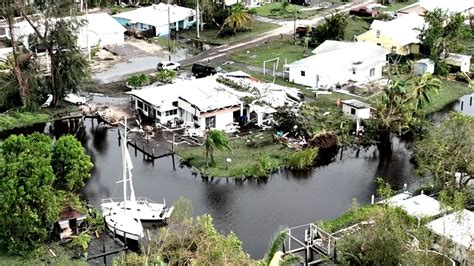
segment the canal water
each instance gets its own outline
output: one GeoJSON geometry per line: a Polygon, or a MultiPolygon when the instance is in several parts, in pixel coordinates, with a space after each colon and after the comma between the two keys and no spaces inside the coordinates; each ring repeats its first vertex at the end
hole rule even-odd
{"type": "MultiPolygon", "coordinates": [[[[294,174],[285,170],[275,174],[266,182],[246,181],[237,181],[233,179],[219,178],[209,180],[193,175],[187,167],[180,168],[176,157],[176,169],[173,169],[172,157],[163,158],[156,161],[154,165],[143,161],[140,153],[136,158],[131,151],[134,168],[134,185],[137,196],[145,196],[159,202],[165,198],[169,204],[182,196],[192,201],[194,214],[198,215],[206,213],[211,214],[218,229],[224,232],[234,231],[242,241],[245,249],[255,258],[262,258],[269,242],[275,232],[283,226],[293,226],[338,217],[356,201],[362,204],[368,203],[376,188],[375,179],[381,175],[398,189],[413,180],[413,168],[410,162],[411,154],[402,143],[396,143],[391,160],[381,162],[376,147],[365,150],[346,150],[338,154],[337,159],[328,165],[316,168],[304,174],[294,174]]],[[[84,190],[84,196],[93,204],[98,205],[103,197],[121,197],[121,185],[114,183],[121,178],[121,157],[116,128],[107,129],[93,125],[88,119],[82,141],[96,166],[93,172],[93,177],[87,184],[84,190]]]]}
{"type": "MultiPolygon", "coordinates": [[[[263,258],[269,242],[277,230],[285,226],[289,227],[322,220],[336,218],[348,209],[354,202],[365,204],[370,202],[371,195],[376,191],[376,177],[383,177],[397,189],[401,189],[406,182],[411,187],[419,181],[414,176],[414,169],[410,161],[412,154],[404,142],[395,141],[391,159],[381,159],[377,149],[373,147],[367,149],[339,151],[334,161],[327,165],[315,168],[308,172],[298,174],[283,170],[270,177],[266,182],[246,181],[238,181],[228,178],[203,179],[198,175],[193,175],[190,169],[180,166],[178,157],[174,169],[172,156],[159,159],[153,164],[143,161],[140,153],[136,158],[131,150],[133,167],[136,196],[145,196],[159,202],[166,198],[169,205],[180,197],[191,199],[195,215],[208,213],[212,215],[216,228],[225,233],[232,231],[242,240],[244,248],[254,259],[263,258]]],[[[73,128],[94,162],[93,177],[86,185],[83,192],[84,197],[91,203],[98,206],[102,198],[121,196],[120,185],[115,183],[121,178],[121,155],[117,137],[117,129],[98,125],[96,120],[87,119],[84,128],[73,128]]],[[[462,97],[449,108],[472,115],[473,108],[471,103],[473,94],[462,97]]],[[[56,137],[70,128],[56,126],[56,130],[51,131],[49,125],[26,129],[22,132],[43,131],[56,137]]],[[[440,117],[447,112],[442,112],[435,117],[440,117]]],[[[0,138],[8,136],[4,134],[0,138]]]]}

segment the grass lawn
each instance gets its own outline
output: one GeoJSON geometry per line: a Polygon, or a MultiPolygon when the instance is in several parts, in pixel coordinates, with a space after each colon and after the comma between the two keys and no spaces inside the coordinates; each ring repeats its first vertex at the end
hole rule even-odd
{"type": "Polygon", "coordinates": [[[423,107],[423,111],[428,114],[442,110],[445,106],[452,102],[453,102],[463,95],[474,92],[474,91],[468,87],[466,83],[464,83],[453,81],[443,81],[443,86],[438,92],[438,94],[434,94],[431,96],[430,103],[423,107]]]}
{"type": "Polygon", "coordinates": [[[215,166],[206,167],[205,152],[205,147],[194,147],[178,148],[177,153],[183,160],[189,163],[200,171],[203,175],[207,175],[217,177],[242,177],[242,173],[253,170],[255,166],[261,159],[263,155],[267,155],[268,164],[275,170],[284,165],[286,157],[291,151],[280,143],[274,142],[272,136],[268,133],[255,133],[249,136],[233,138],[229,141],[233,152],[214,150],[215,166]],[[227,170],[225,164],[226,158],[232,158],[227,170]]]}
{"type": "MultiPolygon", "coordinates": [[[[268,31],[281,27],[278,24],[255,21],[248,27],[252,30],[244,32],[238,32],[235,36],[227,35],[223,37],[217,37],[218,27],[205,27],[204,31],[200,33],[200,40],[207,43],[220,44],[229,44],[239,42],[245,39],[247,39],[268,31]]],[[[180,35],[186,38],[195,39],[196,37],[196,30],[195,28],[180,33],[180,35]]]]}
{"type": "Polygon", "coordinates": [[[296,12],[297,19],[305,19],[316,15],[320,12],[316,10],[301,11],[304,7],[299,5],[289,4],[286,11],[281,10],[282,3],[277,2],[266,4],[260,7],[256,8],[257,15],[271,18],[280,19],[294,19],[294,12],[296,12]]]}
{"type": "Polygon", "coordinates": [[[38,123],[44,123],[49,121],[51,117],[47,114],[41,113],[19,112],[13,111],[13,112],[4,113],[0,114],[0,132],[11,129],[16,128],[23,127],[31,125],[38,123]]]}
{"type": "MultiPolygon", "coordinates": [[[[295,45],[292,38],[285,38],[276,40],[265,44],[263,43],[251,48],[232,53],[230,56],[231,60],[249,65],[261,67],[263,66],[263,61],[279,57],[280,59],[279,65],[277,70],[281,71],[286,58],[287,63],[291,63],[295,61],[299,60],[305,57],[304,54],[305,48],[300,45],[295,45]]],[[[269,69],[271,69],[271,65],[269,65],[269,69]]],[[[310,50],[308,48],[308,53],[310,50]]]]}
{"type": "Polygon", "coordinates": [[[409,0],[405,2],[395,2],[388,6],[388,8],[384,8],[380,10],[383,12],[385,11],[389,11],[393,12],[398,11],[398,10],[414,3],[418,1],[416,0],[409,0]]]}
{"type": "Polygon", "coordinates": [[[465,40],[463,43],[464,47],[465,45],[465,50],[464,54],[471,55],[469,56],[474,56],[474,39],[468,39],[470,40],[465,40]]]}
{"type": "Polygon", "coordinates": [[[348,24],[345,31],[345,35],[344,39],[347,41],[353,41],[354,37],[354,35],[356,36],[361,34],[369,30],[370,26],[370,25],[365,19],[353,16],[349,18],[348,19],[348,24]]]}

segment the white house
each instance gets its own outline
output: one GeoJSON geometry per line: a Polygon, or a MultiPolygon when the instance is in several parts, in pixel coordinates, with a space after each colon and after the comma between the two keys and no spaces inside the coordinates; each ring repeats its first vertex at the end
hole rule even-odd
{"type": "Polygon", "coordinates": [[[196,10],[176,5],[168,5],[163,3],[159,3],[146,7],[139,8],[134,10],[116,14],[112,16],[122,25],[132,32],[144,32],[151,31],[154,36],[168,35],[169,31],[169,28],[178,31],[184,29],[186,29],[195,24],[196,20],[196,10]],[[168,16],[168,10],[169,12],[169,19],[168,16]]]}
{"type": "Polygon", "coordinates": [[[421,16],[424,16],[426,12],[431,12],[437,8],[439,8],[449,13],[460,13],[465,16],[469,16],[470,14],[474,14],[474,1],[470,0],[421,0],[416,2],[401,9],[396,12],[400,15],[402,15],[414,12],[421,16]]]}
{"type": "MultiPolygon", "coordinates": [[[[99,46],[101,47],[113,45],[120,45],[124,43],[124,34],[126,29],[119,24],[116,20],[106,13],[94,13],[78,17],[77,18],[78,20],[84,23],[79,29],[77,33],[78,40],[77,41],[78,46],[83,49],[88,47],[87,46],[91,47],[99,46]]],[[[29,39],[30,35],[36,34],[34,30],[26,20],[23,20],[15,24],[14,32],[17,38],[26,48],[30,48],[29,39]]],[[[5,37],[10,38],[10,33],[7,29],[5,37]]],[[[32,22],[38,25],[43,25],[35,20],[32,22]]],[[[71,17],[66,17],[61,19],[67,20],[71,17]]],[[[39,29],[44,31],[44,26],[39,29]]]]}
{"type": "Polygon", "coordinates": [[[152,85],[140,90],[133,90],[127,93],[132,95],[133,105],[136,110],[140,110],[147,116],[154,119],[158,123],[165,124],[171,121],[181,120],[185,122],[193,122],[196,127],[203,129],[209,128],[224,129],[230,124],[238,121],[241,116],[246,115],[246,111],[239,96],[231,92],[222,84],[218,82],[216,76],[210,76],[205,78],[182,81],[162,86],[152,85]]]}
{"type": "Polygon", "coordinates": [[[423,218],[428,218],[437,216],[445,212],[442,208],[440,202],[432,197],[428,196],[424,194],[419,194],[421,195],[414,196],[407,199],[389,204],[395,207],[399,207],[406,211],[410,215],[420,219],[423,218]]]}
{"type": "Polygon", "coordinates": [[[325,89],[334,88],[352,82],[364,83],[382,78],[382,69],[386,62],[387,50],[381,47],[371,43],[361,43],[347,42],[327,40],[311,52],[315,54],[290,64],[285,65],[285,74],[291,82],[319,89],[325,89]]]}
{"type": "Polygon", "coordinates": [[[255,119],[254,123],[260,126],[267,117],[276,111],[274,108],[287,104],[297,103],[299,96],[298,92],[293,89],[269,83],[261,82],[251,78],[248,74],[242,75],[241,71],[224,74],[220,74],[199,79],[187,80],[161,86],[150,85],[140,90],[134,90],[126,93],[131,95],[134,109],[138,110],[158,123],[163,124],[175,121],[181,121],[194,124],[196,128],[204,129],[209,128],[224,129],[241,120],[255,119]],[[242,97],[256,98],[255,102],[245,104],[242,97]],[[235,90],[236,86],[240,86],[241,90],[235,90]],[[229,86],[232,82],[235,86],[229,86]]]}

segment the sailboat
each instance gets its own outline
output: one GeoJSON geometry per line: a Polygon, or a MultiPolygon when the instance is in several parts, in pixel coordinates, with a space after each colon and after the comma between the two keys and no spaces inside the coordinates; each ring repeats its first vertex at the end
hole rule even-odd
{"type": "Polygon", "coordinates": [[[140,220],[140,221],[159,222],[165,222],[171,215],[175,207],[167,208],[166,201],[165,199],[163,203],[156,203],[146,198],[142,197],[136,198],[133,185],[132,171],[133,167],[130,155],[127,146],[127,121],[125,118],[125,126],[123,136],[122,152],[124,156],[124,177],[128,174],[128,178],[125,177],[123,180],[118,182],[123,182],[123,190],[124,196],[123,200],[118,200],[110,198],[103,199],[101,203],[101,208],[104,213],[111,213],[113,214],[126,212],[127,214],[140,220]],[[127,183],[129,184],[130,194],[129,198],[126,197],[127,189],[127,183]]]}

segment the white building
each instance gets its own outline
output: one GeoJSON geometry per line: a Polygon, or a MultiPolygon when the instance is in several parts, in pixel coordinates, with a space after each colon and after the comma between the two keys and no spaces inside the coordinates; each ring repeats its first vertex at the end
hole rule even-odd
{"type": "Polygon", "coordinates": [[[243,75],[241,71],[224,75],[220,74],[199,79],[187,80],[161,86],[150,85],[140,90],[134,90],[126,93],[131,95],[134,108],[141,111],[145,115],[153,119],[158,123],[164,124],[175,121],[181,121],[194,124],[196,128],[204,129],[208,128],[225,129],[241,119],[248,119],[252,112],[256,112],[255,124],[259,124],[269,114],[275,112],[275,108],[285,104],[297,102],[298,92],[293,89],[273,84],[256,81],[247,74],[243,75]],[[244,104],[242,97],[255,97],[258,94],[260,103],[254,103],[244,104]],[[239,85],[243,90],[237,90],[221,82],[224,77],[227,81],[239,85]]]}
{"type": "Polygon", "coordinates": [[[386,62],[387,50],[381,47],[371,43],[360,43],[336,41],[327,40],[322,44],[312,51],[313,55],[290,64],[285,65],[285,74],[291,82],[319,89],[327,89],[346,84],[350,82],[364,83],[382,78],[382,69],[386,62]]]}
{"type": "Polygon", "coordinates": [[[474,1],[470,0],[421,0],[398,10],[398,14],[402,15],[414,12],[421,16],[424,16],[426,12],[431,12],[438,8],[449,13],[460,13],[465,16],[469,16],[469,14],[474,14],[474,1]]]}
{"type": "Polygon", "coordinates": [[[342,109],[344,113],[355,118],[360,119],[366,119],[370,118],[370,105],[355,99],[351,99],[349,100],[345,100],[341,101],[342,105],[342,109]]]}
{"type": "MultiPolygon", "coordinates": [[[[124,43],[124,34],[126,29],[119,24],[116,20],[106,13],[96,13],[85,16],[76,17],[78,20],[84,23],[79,29],[77,33],[78,40],[78,46],[83,49],[89,47],[101,46],[100,47],[115,45],[120,45],[124,43]]],[[[36,34],[33,28],[25,19],[15,24],[14,32],[17,38],[28,50],[30,46],[29,37],[36,34]]],[[[37,20],[33,20],[34,25],[40,25],[40,30],[44,31],[43,23],[37,20]]],[[[10,33],[8,29],[6,31],[6,38],[11,38],[10,33]]],[[[68,20],[71,17],[66,17],[62,19],[68,20]]]]}
{"type": "Polygon", "coordinates": [[[472,56],[459,54],[449,53],[447,57],[445,59],[443,54],[442,56],[441,56],[446,64],[456,67],[462,72],[469,72],[470,70],[470,65],[471,57],[472,56]]]}
{"type": "MultiPolygon", "coordinates": [[[[448,240],[450,244],[448,247],[449,255],[455,259],[463,265],[472,265],[474,262],[468,260],[473,258],[471,255],[474,250],[474,213],[467,210],[462,210],[462,211],[449,214],[431,222],[426,226],[432,231],[441,238],[448,240]]],[[[444,242],[435,241],[438,243],[434,247],[437,251],[444,252],[446,249],[439,244],[444,242]]]]}
{"type": "Polygon", "coordinates": [[[401,201],[396,202],[389,204],[395,207],[399,207],[406,211],[410,215],[420,219],[423,218],[428,218],[437,216],[445,212],[442,210],[441,205],[439,201],[431,197],[424,194],[421,194],[401,201]]]}
{"type": "Polygon", "coordinates": [[[118,22],[132,32],[146,32],[150,31],[152,35],[156,36],[167,35],[169,32],[169,28],[177,31],[186,29],[195,24],[196,20],[196,10],[175,5],[169,5],[162,3],[140,8],[134,10],[121,13],[112,16],[118,21],[118,22]],[[168,10],[169,12],[169,19],[168,16],[168,10]]]}

